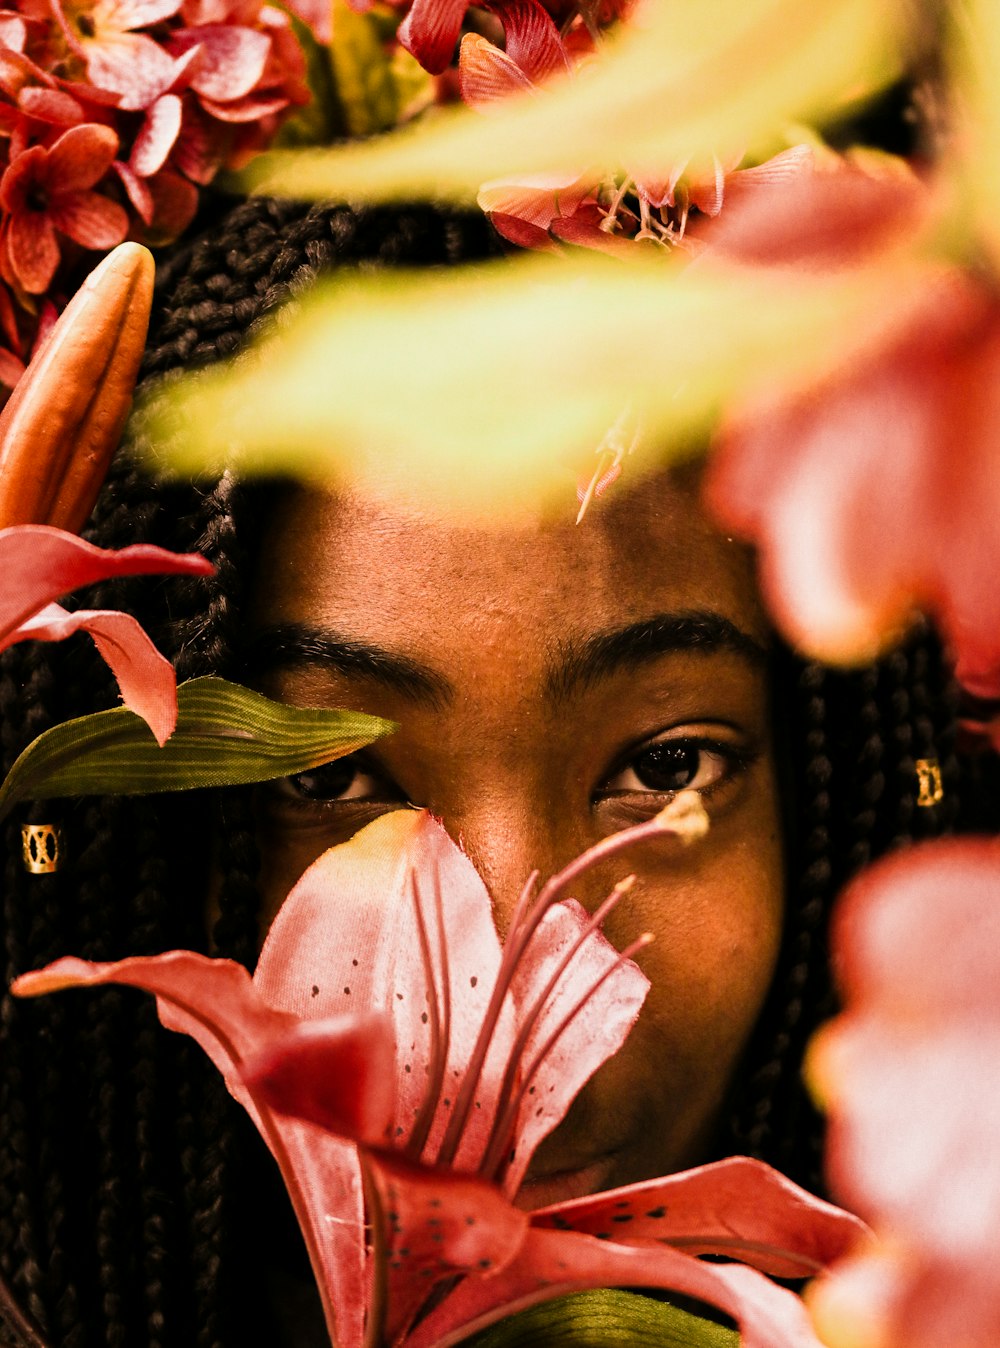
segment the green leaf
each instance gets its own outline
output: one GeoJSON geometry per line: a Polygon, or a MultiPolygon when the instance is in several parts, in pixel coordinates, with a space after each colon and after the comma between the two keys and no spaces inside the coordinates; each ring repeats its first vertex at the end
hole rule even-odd
{"type": "Polygon", "coordinates": [[[396,729],[393,722],[351,711],[295,708],[276,702],[248,689],[212,676],[187,681],[178,688],[178,729],[161,749],[143,720],[123,706],[59,724],[36,738],[18,758],[0,789],[0,819],[20,800],[96,794],[136,795],[258,782],[304,771],[349,753],[396,729]]]}
{"type": "Polygon", "coordinates": [[[606,1289],[577,1294],[544,1303],[503,1320],[463,1342],[463,1348],[551,1348],[725,1348],[739,1348],[739,1332],[660,1299],[638,1293],[606,1289]]]}
{"type": "Polygon", "coordinates": [[[396,87],[389,54],[380,32],[377,17],[369,13],[358,13],[343,0],[333,0],[333,35],[330,54],[339,99],[345,115],[349,135],[363,137],[388,129],[395,124],[399,110],[396,87]]]}
{"type": "Polygon", "coordinates": [[[749,148],[758,155],[781,142],[788,123],[831,115],[860,91],[872,92],[899,75],[900,6],[892,0],[702,0],[697,4],[651,5],[577,75],[552,81],[545,89],[507,100],[500,116],[485,117],[466,108],[369,141],[302,153],[261,155],[245,172],[247,190],[301,197],[345,199],[410,199],[421,194],[472,199],[484,180],[525,174],[612,169],[627,162],[633,175],[659,175],[693,157],[749,148]]]}

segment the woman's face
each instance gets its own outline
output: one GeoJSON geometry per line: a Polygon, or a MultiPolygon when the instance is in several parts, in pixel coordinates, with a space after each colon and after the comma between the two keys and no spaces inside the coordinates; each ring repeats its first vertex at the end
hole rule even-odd
{"type": "Polygon", "coordinates": [[[546,877],[607,834],[647,818],[681,787],[700,789],[712,824],[706,839],[686,849],[668,839],[641,847],[588,879],[578,899],[593,906],[629,870],[639,878],[605,928],[619,948],[647,929],[656,939],[638,958],[652,984],[640,1021],[621,1052],[599,1072],[537,1155],[522,1196],[532,1206],[682,1168],[704,1158],[730,1078],[769,987],[780,937],[783,878],[766,657],[768,635],[745,552],[711,530],[689,486],[661,477],[601,500],[579,527],[566,518],[493,525],[468,524],[373,499],[297,492],[280,501],[266,535],[253,611],[252,672],[265,692],[293,704],[361,709],[399,722],[399,732],[340,763],[270,786],[260,802],[265,896],[268,920],[308,864],[379,814],[410,802],[430,809],[465,848],[490,888],[501,933],[526,876],[536,867],[546,877]]]}

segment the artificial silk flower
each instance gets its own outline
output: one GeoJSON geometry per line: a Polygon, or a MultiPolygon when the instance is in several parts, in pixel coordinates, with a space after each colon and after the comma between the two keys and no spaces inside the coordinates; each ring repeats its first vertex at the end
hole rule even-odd
{"type": "MultiPolygon", "coordinates": [[[[981,698],[1000,694],[1000,592],[996,584],[996,559],[1000,552],[1000,475],[997,471],[1000,416],[1000,309],[993,280],[944,264],[929,263],[871,333],[847,334],[830,370],[806,386],[771,386],[728,417],[709,468],[708,502],[725,528],[751,540],[759,550],[762,586],[769,608],[788,639],[812,656],[834,663],[865,662],[906,629],[916,608],[932,612],[956,652],[959,680],[981,698]]],[[[871,266],[921,242],[932,218],[932,201],[912,176],[898,173],[877,176],[846,166],[805,176],[773,197],[764,192],[726,212],[714,238],[718,249],[755,265],[809,270],[871,266]]]]}
{"type": "Polygon", "coordinates": [[[630,887],[622,882],[591,918],[574,901],[556,901],[582,871],[644,837],[696,834],[705,826],[699,799],[689,793],[675,802],[674,813],[605,840],[540,889],[532,876],[501,948],[487,891],[471,864],[430,815],[413,811],[386,815],[316,862],[294,888],[271,928],[253,979],[240,966],[183,952],[101,966],[69,958],[17,980],[20,995],[115,981],[154,991],[164,1024],[194,1036],[218,1064],[232,1093],[247,1107],[278,1161],[310,1251],[333,1343],[342,1348],[371,1344],[440,1348],[518,1309],[573,1290],[615,1284],[670,1287],[718,1304],[742,1322],[745,1342],[758,1348],[818,1348],[799,1300],[750,1268],[704,1264],[693,1255],[715,1250],[787,1277],[813,1273],[854,1242],[857,1220],[809,1197],[760,1164],[740,1159],[529,1213],[511,1204],[536,1147],[563,1117],[575,1093],[624,1040],[640,1009],[648,982],[624,952],[618,955],[599,932],[601,921],[630,887]]]}
{"type": "Polygon", "coordinates": [[[968,838],[927,843],[878,862],[851,885],[836,911],[832,937],[845,1010],[814,1041],[807,1064],[809,1078],[831,1118],[827,1162],[833,1192],[872,1223],[883,1244],[838,1268],[815,1290],[819,1329],[831,1348],[868,1343],[894,1348],[921,1348],[954,1343],[966,1348],[992,1348],[1000,1339],[1000,1282],[989,1254],[1000,1228],[1000,1177],[995,1134],[1000,1092],[1000,841],[968,838]]]}
{"type": "Polygon", "coordinates": [[[151,545],[136,545],[116,551],[103,550],[59,529],[40,525],[20,525],[0,530],[0,650],[25,639],[61,640],[80,630],[88,632],[118,682],[125,704],[147,722],[161,746],[174,730],[177,712],[175,674],[171,663],[159,654],[134,617],[116,611],[84,609],[70,614],[52,601],[72,590],[114,577],[145,574],[210,575],[214,569],[206,559],[194,554],[176,554],[151,545]]]}

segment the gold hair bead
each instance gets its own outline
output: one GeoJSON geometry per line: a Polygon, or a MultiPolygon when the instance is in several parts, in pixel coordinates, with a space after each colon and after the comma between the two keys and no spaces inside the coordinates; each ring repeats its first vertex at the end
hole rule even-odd
{"type": "Polygon", "coordinates": [[[930,807],[936,805],[942,800],[944,792],[940,764],[937,758],[923,758],[916,760],[915,767],[918,783],[917,807],[930,807]]]}
{"type": "Polygon", "coordinates": [[[63,850],[63,840],[62,831],[57,825],[45,824],[24,824],[22,828],[22,853],[25,870],[31,874],[48,874],[56,872],[60,867],[63,850]]]}

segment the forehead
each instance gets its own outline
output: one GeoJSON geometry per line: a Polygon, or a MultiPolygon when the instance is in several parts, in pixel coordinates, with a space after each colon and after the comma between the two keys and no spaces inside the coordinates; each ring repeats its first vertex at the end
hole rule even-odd
{"type": "Polygon", "coordinates": [[[294,489],[276,507],[263,541],[254,618],[257,627],[296,622],[328,627],[344,635],[408,650],[420,659],[432,659],[444,643],[458,659],[463,648],[483,650],[501,640],[508,663],[545,655],[597,633],[666,613],[714,612],[763,643],[768,635],[746,550],[717,533],[703,512],[692,473],[652,476],[623,490],[616,486],[575,525],[576,502],[570,490],[564,507],[545,517],[472,521],[373,496],[294,489]]]}

